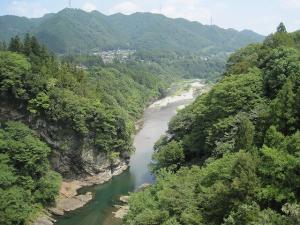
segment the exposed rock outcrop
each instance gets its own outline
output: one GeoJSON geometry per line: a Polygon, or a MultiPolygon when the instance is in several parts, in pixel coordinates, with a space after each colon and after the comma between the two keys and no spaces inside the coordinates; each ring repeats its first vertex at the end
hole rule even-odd
{"type": "Polygon", "coordinates": [[[103,177],[110,176],[118,174],[124,170],[124,166],[128,163],[129,157],[129,153],[125,152],[120,154],[120,158],[112,162],[107,155],[95,147],[93,139],[94,134],[90,133],[89,135],[81,135],[76,131],[70,128],[67,124],[49,121],[41,116],[37,117],[33,117],[27,114],[23,105],[16,103],[1,101],[0,104],[0,120],[14,120],[21,121],[36,131],[39,136],[51,147],[52,151],[49,159],[53,169],[61,174],[66,179],[72,179],[81,180],[87,178],[95,177],[101,181],[96,181],[93,179],[92,183],[102,182],[103,177]]]}
{"type": "Polygon", "coordinates": [[[60,190],[60,194],[56,202],[55,207],[49,208],[47,213],[43,213],[32,225],[52,225],[55,221],[51,215],[57,216],[61,216],[65,213],[82,207],[90,201],[93,197],[91,192],[88,192],[82,195],[78,195],[78,190],[83,187],[95,185],[104,183],[110,180],[114,176],[116,176],[120,174],[128,168],[128,163],[120,160],[118,160],[114,163],[114,167],[108,167],[112,169],[96,174],[92,176],[88,176],[79,180],[64,181],[61,186],[60,190]]]}
{"type": "Polygon", "coordinates": [[[41,215],[33,224],[36,225],[52,225],[55,221],[51,215],[62,215],[66,212],[79,208],[83,206],[92,199],[92,194],[88,193],[81,195],[77,194],[78,189],[86,186],[90,186],[103,183],[109,181],[112,177],[120,174],[128,168],[130,154],[127,152],[122,153],[119,158],[112,160],[104,153],[98,150],[94,145],[92,136],[83,136],[66,125],[67,124],[51,122],[41,117],[33,117],[25,113],[24,106],[16,103],[0,101],[0,121],[13,120],[22,122],[26,124],[30,127],[51,147],[52,151],[49,159],[53,169],[61,174],[64,179],[60,190],[60,194],[56,202],[56,206],[45,211],[41,215]]]}

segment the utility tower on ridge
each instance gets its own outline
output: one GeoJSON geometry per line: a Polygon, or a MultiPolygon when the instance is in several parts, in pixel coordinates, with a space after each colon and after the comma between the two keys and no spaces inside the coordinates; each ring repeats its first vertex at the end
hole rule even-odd
{"type": "Polygon", "coordinates": [[[72,8],[72,0],[69,0],[69,8],[72,8]]]}
{"type": "Polygon", "coordinates": [[[159,5],[159,13],[162,14],[162,2],[160,0],[159,5]]]}

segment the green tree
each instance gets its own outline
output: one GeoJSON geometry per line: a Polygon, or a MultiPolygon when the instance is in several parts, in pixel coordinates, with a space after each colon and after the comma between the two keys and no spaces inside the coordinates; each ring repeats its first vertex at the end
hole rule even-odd
{"type": "Polygon", "coordinates": [[[21,39],[20,40],[19,36],[14,36],[16,37],[11,38],[9,45],[8,50],[14,52],[22,52],[23,46],[21,39]]]}
{"type": "Polygon", "coordinates": [[[275,100],[272,102],[271,107],[273,118],[273,123],[278,126],[280,131],[281,131],[285,134],[289,134],[293,133],[296,129],[298,120],[298,115],[296,103],[296,95],[294,92],[295,88],[294,84],[291,79],[288,79],[287,81],[279,92],[275,100]]]}
{"type": "Polygon", "coordinates": [[[264,46],[267,46],[272,48],[283,47],[283,46],[288,47],[294,47],[297,45],[294,38],[293,38],[292,34],[287,33],[287,31],[285,25],[282,23],[281,22],[277,28],[277,29],[276,33],[269,35],[264,41],[264,46]]]}
{"type": "Polygon", "coordinates": [[[32,44],[30,35],[27,33],[25,36],[23,43],[24,43],[23,46],[23,52],[26,56],[30,56],[30,55],[32,52],[32,44]]]}
{"type": "Polygon", "coordinates": [[[249,150],[252,146],[254,138],[255,128],[253,124],[248,117],[249,116],[244,115],[241,115],[241,116],[239,119],[238,129],[237,133],[236,144],[235,148],[238,150],[242,149],[247,150],[249,150]]]}
{"type": "Polygon", "coordinates": [[[40,141],[35,133],[22,123],[18,122],[9,121],[4,124],[1,124],[0,133],[0,214],[0,223],[4,225],[27,224],[29,219],[43,206],[47,206],[53,204],[58,193],[61,180],[60,175],[50,169],[49,163],[47,158],[50,151],[46,144],[40,141]]]}
{"type": "Polygon", "coordinates": [[[17,98],[26,98],[26,91],[22,82],[22,80],[25,76],[25,74],[29,71],[30,67],[30,65],[25,57],[22,56],[18,54],[9,52],[0,52],[0,88],[2,95],[11,95],[17,98]]]}
{"type": "Polygon", "coordinates": [[[285,25],[281,22],[277,28],[277,32],[280,33],[287,33],[287,31],[285,25]]]}
{"type": "Polygon", "coordinates": [[[7,46],[5,41],[1,41],[3,42],[0,42],[0,51],[6,51],[7,50],[7,46]]]}
{"type": "Polygon", "coordinates": [[[152,167],[153,171],[156,171],[162,168],[167,168],[171,170],[175,170],[179,168],[179,167],[184,161],[184,155],[183,148],[181,143],[174,141],[172,141],[168,143],[168,144],[157,149],[153,156],[154,164],[153,162],[152,167]]]}
{"type": "Polygon", "coordinates": [[[265,90],[266,95],[271,98],[275,98],[277,94],[282,87],[285,83],[288,77],[292,77],[297,76],[300,70],[300,64],[298,63],[299,57],[299,52],[294,49],[290,48],[286,48],[280,47],[281,48],[276,48],[269,51],[266,55],[262,56],[260,63],[260,67],[263,71],[263,78],[265,90]]]}

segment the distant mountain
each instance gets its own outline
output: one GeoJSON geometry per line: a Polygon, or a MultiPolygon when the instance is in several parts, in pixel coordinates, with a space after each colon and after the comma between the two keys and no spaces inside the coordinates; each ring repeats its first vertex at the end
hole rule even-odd
{"type": "Polygon", "coordinates": [[[231,52],[250,43],[262,41],[264,37],[252,31],[246,30],[240,32],[233,29],[223,29],[217,26],[213,26],[203,25],[197,22],[193,22],[183,19],[172,19],[159,14],[145,13],[136,13],[128,16],[119,13],[109,16],[104,15],[97,11],[94,11],[89,13],[79,9],[73,9],[67,8],[55,14],[47,14],[41,18],[29,19],[24,17],[10,16],[0,16],[0,40],[8,41],[11,36],[18,35],[23,36],[26,32],[36,35],[40,41],[46,44],[49,48],[58,53],[81,51],[103,50],[121,48],[151,51],[167,51],[181,53],[188,52],[199,53],[231,52]]]}

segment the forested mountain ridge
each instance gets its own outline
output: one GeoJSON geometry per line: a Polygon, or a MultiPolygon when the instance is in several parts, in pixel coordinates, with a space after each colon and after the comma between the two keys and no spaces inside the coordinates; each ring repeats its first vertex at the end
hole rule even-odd
{"type": "Polygon", "coordinates": [[[0,30],[1,28],[0,40],[4,41],[8,41],[10,37],[17,35],[23,36],[27,33],[34,34],[41,42],[45,44],[52,50],[58,53],[77,52],[81,51],[85,52],[89,52],[93,50],[99,50],[116,49],[120,48],[153,51],[166,51],[180,53],[191,52],[205,54],[212,54],[218,52],[230,52],[253,42],[260,42],[264,37],[251,31],[245,31],[239,32],[232,29],[223,29],[216,26],[211,26],[203,25],[197,22],[191,22],[184,19],[171,19],[162,15],[147,13],[136,13],[128,16],[121,14],[115,14],[110,16],[106,16],[97,11],[89,13],[82,10],[67,8],[55,14],[48,14],[41,18],[33,19],[29,19],[24,17],[8,16],[0,16],[0,30]]]}
{"type": "Polygon", "coordinates": [[[288,34],[284,25],[280,24],[276,33],[268,36],[262,44],[253,44],[239,50],[230,56],[223,78],[207,93],[197,98],[195,102],[179,112],[177,116],[170,122],[168,134],[160,139],[156,144],[151,167],[153,171],[157,176],[157,183],[147,188],[143,191],[132,195],[129,202],[130,210],[125,219],[125,225],[131,225],[142,224],[153,225],[161,224],[166,225],[241,225],[258,225],[262,224],[275,225],[295,225],[300,224],[300,182],[299,178],[300,160],[300,63],[299,32],[288,34]]]}

